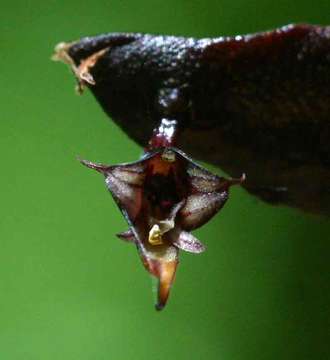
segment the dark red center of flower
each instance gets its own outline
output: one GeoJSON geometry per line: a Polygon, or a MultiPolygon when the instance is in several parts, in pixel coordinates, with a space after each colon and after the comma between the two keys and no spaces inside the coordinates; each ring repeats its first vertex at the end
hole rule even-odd
{"type": "Polygon", "coordinates": [[[168,216],[172,208],[187,196],[187,184],[186,167],[183,162],[176,160],[171,163],[161,158],[161,156],[157,156],[148,168],[146,178],[144,184],[144,191],[145,199],[148,203],[154,216],[160,219],[168,216]]]}

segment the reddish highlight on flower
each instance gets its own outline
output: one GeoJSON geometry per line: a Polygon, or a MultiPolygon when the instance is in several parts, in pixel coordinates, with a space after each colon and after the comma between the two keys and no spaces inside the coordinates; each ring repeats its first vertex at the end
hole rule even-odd
{"type": "Polygon", "coordinates": [[[229,188],[244,181],[244,175],[239,179],[225,179],[214,174],[197,164],[184,153],[174,146],[177,136],[177,122],[166,119],[162,119],[159,127],[155,129],[143,156],[137,162],[115,165],[107,165],[97,164],[84,160],[80,160],[84,165],[97,171],[104,175],[106,185],[128,223],[129,229],[117,235],[120,239],[135,244],[144,266],[149,273],[158,279],[158,291],[156,309],[161,310],[166,305],[179,262],[179,250],[197,254],[205,251],[205,246],[190,232],[205,224],[223,207],[229,196],[229,188]]]}

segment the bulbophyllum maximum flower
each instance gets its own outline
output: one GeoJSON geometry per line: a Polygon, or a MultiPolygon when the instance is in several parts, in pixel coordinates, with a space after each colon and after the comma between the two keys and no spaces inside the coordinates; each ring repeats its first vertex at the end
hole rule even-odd
{"type": "MultiPolygon", "coordinates": [[[[104,175],[107,187],[127,221],[129,226],[128,230],[117,235],[121,239],[135,244],[144,266],[148,272],[158,279],[158,297],[156,309],[161,310],[166,304],[179,260],[179,250],[195,253],[202,253],[206,248],[191,232],[208,222],[223,206],[228,198],[230,186],[242,182],[245,178],[235,179],[227,179],[217,176],[194,162],[185,154],[176,148],[168,146],[153,146],[139,161],[111,166],[96,164],[82,159],[82,163],[88,167],[96,170],[104,175]]],[[[162,140],[161,144],[167,143],[162,140]]]]}

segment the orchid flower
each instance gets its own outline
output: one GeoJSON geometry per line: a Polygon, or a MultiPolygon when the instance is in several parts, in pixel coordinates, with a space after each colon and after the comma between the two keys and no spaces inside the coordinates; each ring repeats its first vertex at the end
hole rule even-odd
{"type": "Polygon", "coordinates": [[[141,159],[136,162],[116,165],[104,165],[82,160],[82,163],[88,167],[96,170],[104,175],[106,185],[128,223],[129,229],[117,235],[121,239],[135,244],[143,264],[147,271],[158,279],[158,296],[156,309],[161,310],[166,304],[179,261],[179,250],[195,253],[202,253],[206,248],[191,232],[208,222],[223,206],[228,198],[229,186],[242,182],[245,178],[227,180],[214,174],[192,161],[188,156],[178,149],[170,145],[174,144],[174,132],[170,128],[176,124],[164,119],[159,127],[155,131],[147,149],[141,159]]]}

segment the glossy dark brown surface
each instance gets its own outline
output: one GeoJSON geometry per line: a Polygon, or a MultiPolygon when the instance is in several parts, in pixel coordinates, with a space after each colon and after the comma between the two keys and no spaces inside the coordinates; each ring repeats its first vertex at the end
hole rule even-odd
{"type": "Polygon", "coordinates": [[[271,32],[228,38],[202,39],[134,34],[111,34],[88,38],[66,45],[66,53],[76,67],[82,66],[92,55],[104,50],[88,70],[93,80],[93,85],[80,80],[91,89],[105,111],[122,127],[125,132],[142,146],[146,146],[152,132],[162,118],[175,119],[182,131],[178,146],[192,156],[219,166],[234,177],[246,172],[247,180],[244,185],[248,191],[273,204],[284,204],[317,213],[330,215],[330,27],[300,25],[285,27],[271,32]]]}

